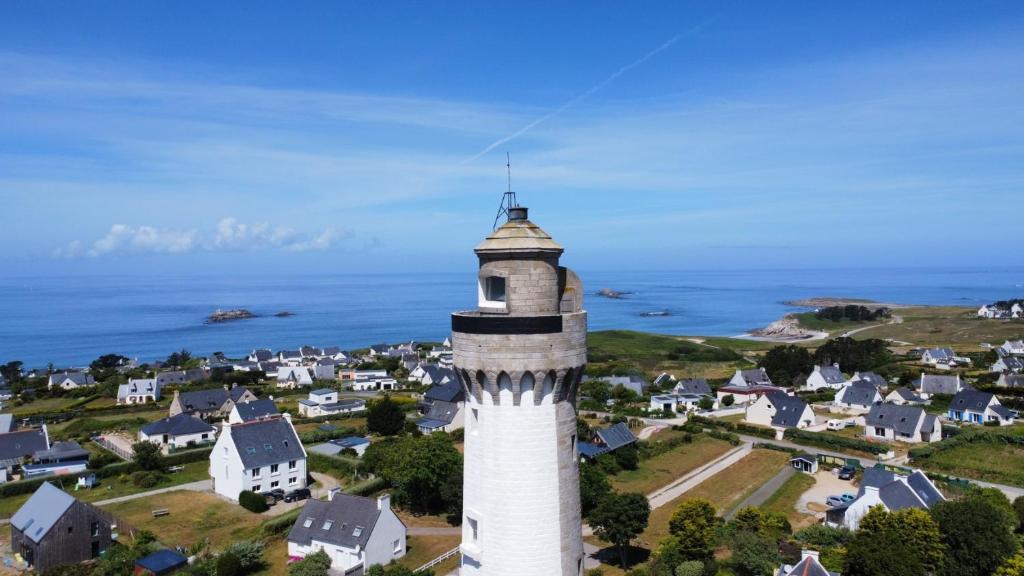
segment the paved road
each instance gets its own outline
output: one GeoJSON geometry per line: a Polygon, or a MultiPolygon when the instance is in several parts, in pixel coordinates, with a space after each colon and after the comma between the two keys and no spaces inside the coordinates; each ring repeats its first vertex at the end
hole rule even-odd
{"type": "Polygon", "coordinates": [[[738,511],[746,507],[756,507],[761,505],[769,498],[791,477],[796,474],[796,470],[791,466],[785,466],[776,476],[769,480],[759,488],[752,494],[731,509],[725,516],[727,520],[731,520],[738,511]]]}

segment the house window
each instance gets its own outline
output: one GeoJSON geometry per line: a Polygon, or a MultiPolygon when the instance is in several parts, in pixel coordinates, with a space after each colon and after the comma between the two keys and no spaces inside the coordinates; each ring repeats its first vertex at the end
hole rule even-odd
{"type": "Polygon", "coordinates": [[[471,532],[472,541],[478,541],[479,537],[479,530],[478,521],[473,518],[467,518],[468,522],[471,532]]]}
{"type": "Polygon", "coordinates": [[[99,522],[92,522],[91,525],[91,535],[94,537],[98,537],[100,534],[100,526],[99,522]]]}
{"type": "Polygon", "coordinates": [[[291,460],[288,465],[288,469],[291,470],[295,470],[297,465],[297,461],[295,460],[291,460]]]}
{"type": "Polygon", "coordinates": [[[271,468],[271,474],[278,474],[279,472],[279,465],[277,464],[272,464],[270,468],[271,468]]]}
{"type": "Polygon", "coordinates": [[[885,432],[885,428],[879,427],[875,427],[875,435],[878,436],[885,436],[886,434],[885,432]]]}
{"type": "Polygon", "coordinates": [[[73,525],[69,525],[67,528],[67,532],[68,534],[72,534],[73,532],[73,525]]]}
{"type": "Polygon", "coordinates": [[[331,520],[325,520],[325,521],[322,526],[322,530],[326,530],[324,531],[330,530],[333,526],[333,521],[331,520]]]}
{"type": "Polygon", "coordinates": [[[356,526],[353,531],[353,537],[357,537],[356,538],[360,537],[363,531],[363,527],[361,526],[356,526]]]}
{"type": "Polygon", "coordinates": [[[256,469],[252,469],[251,474],[252,479],[259,479],[261,476],[261,468],[254,468],[256,469]]]}
{"type": "Polygon", "coordinates": [[[289,477],[288,483],[291,487],[292,486],[297,484],[297,478],[295,477],[291,477],[290,479],[289,477]]]}
{"type": "Polygon", "coordinates": [[[311,527],[313,523],[313,519],[312,518],[308,518],[304,521],[303,525],[306,529],[311,527]]]}
{"type": "Polygon", "coordinates": [[[277,481],[273,481],[270,486],[272,490],[273,489],[276,488],[279,486],[279,482],[277,481]]]}
{"type": "Polygon", "coordinates": [[[400,553],[402,549],[400,540],[397,539],[393,541],[393,552],[396,554],[400,553]]]}
{"type": "Polygon", "coordinates": [[[252,491],[257,493],[261,491],[261,485],[259,484],[257,484],[252,487],[252,491]]]}

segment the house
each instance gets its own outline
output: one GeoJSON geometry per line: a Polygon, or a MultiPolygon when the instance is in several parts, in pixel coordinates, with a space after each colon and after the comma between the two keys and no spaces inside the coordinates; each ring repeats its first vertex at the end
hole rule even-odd
{"type": "Polygon", "coordinates": [[[678,381],[673,389],[673,393],[678,394],[688,394],[704,396],[712,396],[713,393],[706,379],[686,379],[678,381]]]}
{"type": "Polygon", "coordinates": [[[882,396],[874,384],[866,380],[856,380],[845,385],[836,395],[833,402],[834,406],[846,409],[850,411],[863,413],[869,411],[874,404],[882,402],[882,396]]]}
{"type": "Polygon", "coordinates": [[[216,434],[215,428],[194,415],[186,413],[182,413],[153,422],[141,428],[139,432],[139,440],[153,443],[158,445],[166,452],[172,449],[177,449],[204,444],[214,441],[216,434]]]}
{"type": "Polygon", "coordinates": [[[146,556],[136,561],[134,567],[134,576],[163,576],[172,574],[188,566],[188,557],[168,549],[163,549],[146,556]]]}
{"type": "Polygon", "coordinates": [[[309,450],[317,453],[331,456],[335,456],[347,449],[353,449],[358,457],[363,456],[370,443],[368,439],[354,436],[340,439],[331,440],[325,443],[312,446],[309,450]]]}
{"type": "Polygon", "coordinates": [[[1014,319],[1018,319],[1024,317],[1024,306],[1019,302],[1015,302],[1010,309],[1010,317],[1014,319]]]}
{"type": "Polygon", "coordinates": [[[745,419],[748,423],[780,429],[793,428],[805,428],[814,424],[815,416],[810,407],[802,400],[794,396],[787,395],[783,392],[767,392],[747,407],[745,419]]]}
{"type": "Polygon", "coordinates": [[[351,385],[353,390],[358,391],[393,390],[397,388],[397,381],[388,375],[386,370],[357,370],[352,372],[346,372],[345,375],[351,375],[353,381],[351,385]]]}
{"type": "MultiPolygon", "coordinates": [[[[621,386],[641,396],[642,396],[647,385],[645,381],[640,376],[634,375],[626,376],[607,376],[594,379],[600,381],[607,383],[609,388],[613,389],[618,386],[621,386]]],[[[588,381],[590,377],[584,376],[583,382],[588,381]]]]}
{"type": "Polygon", "coordinates": [[[247,422],[279,414],[279,410],[273,400],[269,399],[260,399],[247,402],[235,403],[229,415],[228,421],[233,424],[247,422]]]}
{"type": "Polygon", "coordinates": [[[156,379],[129,379],[128,383],[119,385],[117,396],[117,404],[143,404],[149,402],[155,402],[160,400],[160,387],[157,383],[156,379]]]}
{"type": "Polygon", "coordinates": [[[48,450],[50,446],[47,429],[44,424],[41,428],[21,430],[0,435],[0,471],[4,472],[9,480],[15,470],[20,468],[26,457],[33,457],[38,451],[48,450]]]}
{"type": "Polygon", "coordinates": [[[173,416],[183,413],[194,414],[203,419],[222,418],[229,416],[234,404],[255,401],[257,397],[246,388],[241,386],[233,386],[229,388],[225,387],[186,392],[175,391],[174,397],[170,406],[169,415],[173,416]]]}
{"type": "Polygon", "coordinates": [[[819,560],[819,555],[818,551],[802,550],[801,559],[796,565],[784,565],[775,572],[774,576],[841,576],[840,574],[826,570],[819,560]]]}
{"type": "Polygon", "coordinates": [[[450,432],[464,427],[464,402],[452,402],[434,399],[431,403],[427,413],[416,422],[419,431],[425,434],[436,432],[450,432]]]}
{"type": "Polygon", "coordinates": [[[579,454],[586,459],[594,459],[601,455],[613,452],[618,449],[636,444],[638,440],[629,429],[625,423],[620,422],[606,428],[594,430],[590,442],[578,441],[579,454]]]}
{"type": "Polygon", "coordinates": [[[794,469],[802,472],[813,475],[817,473],[819,466],[817,457],[807,453],[799,453],[789,460],[790,464],[794,469]]]}
{"type": "Polygon", "coordinates": [[[332,573],[347,574],[355,572],[362,573],[371,566],[388,564],[406,554],[407,528],[390,507],[390,497],[386,495],[375,499],[354,496],[332,491],[327,501],[308,499],[288,536],[288,556],[293,559],[300,559],[313,552],[323,550],[330,557],[332,573]]]}
{"type": "Polygon", "coordinates": [[[442,385],[451,382],[456,382],[457,380],[454,370],[444,368],[434,365],[422,365],[422,375],[419,379],[419,382],[425,385],[442,385]]]}
{"type": "Polygon", "coordinates": [[[205,370],[201,368],[194,368],[196,369],[164,371],[156,374],[156,382],[160,387],[164,387],[168,385],[181,385],[203,381],[209,379],[209,373],[205,370]]]}
{"type": "Polygon", "coordinates": [[[746,370],[737,370],[735,374],[728,383],[729,386],[745,387],[768,386],[775,386],[767,374],[764,368],[757,368],[746,370]]]}
{"type": "Polygon", "coordinates": [[[959,375],[940,375],[922,374],[917,386],[917,392],[923,398],[927,400],[930,396],[938,394],[953,396],[964,388],[959,375]]]}
{"type": "Polygon", "coordinates": [[[990,372],[997,373],[1021,373],[1024,369],[1024,360],[1016,356],[1000,355],[997,360],[990,368],[990,372]]]}
{"type": "Polygon", "coordinates": [[[852,531],[857,530],[862,519],[872,507],[881,506],[887,511],[893,512],[905,509],[914,508],[926,510],[946,499],[923,472],[916,470],[909,475],[902,475],[880,468],[867,468],[864,473],[856,499],[849,504],[829,509],[826,513],[826,524],[835,527],[844,527],[852,531]]]}
{"type": "Polygon", "coordinates": [[[918,406],[887,404],[878,404],[873,406],[865,418],[865,438],[871,440],[898,441],[912,443],[918,443],[922,442],[931,443],[941,440],[941,425],[936,415],[926,413],[924,409],[918,406]]]}
{"type": "Polygon", "coordinates": [[[301,351],[297,350],[283,350],[278,353],[278,361],[285,366],[297,366],[301,365],[303,359],[301,351]]]}
{"type": "Polygon", "coordinates": [[[1009,316],[1010,312],[1007,310],[999,308],[994,305],[984,305],[977,311],[977,316],[989,319],[1004,318],[1009,316]]]}
{"type": "Polygon", "coordinates": [[[0,434],[5,434],[14,431],[15,425],[12,414],[6,414],[0,413],[0,434]]]}
{"type": "Polygon", "coordinates": [[[733,398],[734,404],[739,405],[752,403],[766,394],[771,393],[779,393],[786,394],[786,390],[780,387],[759,385],[751,386],[735,386],[730,384],[717,389],[716,393],[717,399],[722,405],[726,405],[725,398],[729,396],[733,398]]]}
{"type": "Polygon", "coordinates": [[[1000,375],[996,382],[996,386],[1013,388],[1016,387],[1024,387],[1024,375],[1018,374],[1007,374],[1005,373],[1000,375]]]}
{"type": "Polygon", "coordinates": [[[269,361],[273,359],[274,355],[270,349],[254,349],[250,354],[247,359],[251,362],[257,363],[269,361]]]}
{"type": "Polygon", "coordinates": [[[956,354],[951,348],[931,348],[924,351],[921,357],[921,362],[934,366],[948,366],[955,365],[956,354]]]}
{"type": "Polygon", "coordinates": [[[667,411],[674,414],[678,412],[689,412],[699,410],[701,401],[707,397],[711,402],[711,409],[717,409],[719,402],[713,396],[684,393],[672,393],[674,394],[658,395],[652,396],[650,403],[649,410],[657,412],[667,411]]]}
{"type": "Polygon", "coordinates": [[[33,456],[33,463],[22,465],[22,471],[25,478],[54,475],[58,476],[82,473],[86,470],[90,453],[84,449],[76,442],[71,441],[63,442],[53,442],[49,449],[37,451],[33,456]]]}
{"type": "Polygon", "coordinates": [[[905,387],[900,387],[888,394],[885,398],[885,402],[897,405],[922,405],[926,403],[926,400],[917,395],[917,393],[909,388],[905,387]]]}
{"type": "Polygon", "coordinates": [[[95,385],[95,381],[92,375],[81,371],[64,371],[59,373],[51,374],[48,379],[47,387],[51,389],[57,387],[66,390],[95,385]]]}
{"type": "Polygon", "coordinates": [[[275,379],[283,366],[283,364],[275,360],[270,360],[272,361],[261,362],[257,364],[257,370],[264,372],[266,378],[275,379]]]}
{"type": "Polygon", "coordinates": [[[312,346],[301,346],[299,351],[303,359],[314,359],[322,355],[322,349],[312,346]]]}
{"type": "Polygon", "coordinates": [[[239,424],[225,423],[210,456],[210,473],[214,483],[214,492],[236,502],[240,493],[247,490],[259,493],[279,488],[288,491],[305,488],[307,476],[306,453],[292,425],[290,414],[284,414],[239,424]]]}
{"type": "Polygon", "coordinates": [[[368,351],[369,357],[387,356],[389,351],[392,348],[386,344],[374,344],[369,347],[368,351]]]}
{"type": "Polygon", "coordinates": [[[366,404],[364,400],[356,399],[341,399],[336,402],[320,404],[317,404],[307,399],[299,400],[299,414],[308,417],[315,417],[350,413],[362,411],[366,409],[366,404]]]}
{"type": "Polygon", "coordinates": [[[852,382],[860,381],[869,382],[879,390],[886,388],[888,384],[884,378],[878,374],[873,372],[855,372],[854,376],[851,379],[852,382]]]}
{"type": "Polygon", "coordinates": [[[111,545],[112,518],[97,507],[81,502],[48,482],[44,482],[11,518],[11,550],[22,557],[36,573],[44,573],[58,566],[75,564],[100,557],[111,545]]]}
{"type": "Polygon", "coordinates": [[[957,393],[953,398],[948,410],[947,416],[950,420],[963,423],[982,424],[993,422],[1003,426],[1014,424],[1017,413],[1003,406],[994,394],[970,389],[965,389],[957,393]]]}
{"type": "Polygon", "coordinates": [[[312,367],[312,377],[316,380],[334,380],[338,361],[331,359],[318,359],[312,367]]]}
{"type": "Polygon", "coordinates": [[[1007,340],[999,347],[998,351],[1005,355],[1013,355],[1024,356],[1024,340],[1017,340],[1013,341],[1007,340]]]}
{"type": "Polygon", "coordinates": [[[838,364],[827,366],[816,365],[807,379],[803,389],[811,391],[826,388],[837,390],[849,384],[850,380],[848,380],[839,368],[838,364]]]}
{"type": "Polygon", "coordinates": [[[282,388],[293,389],[299,387],[309,386],[313,384],[313,376],[308,368],[299,366],[286,366],[279,369],[277,376],[277,387],[282,388]]]}

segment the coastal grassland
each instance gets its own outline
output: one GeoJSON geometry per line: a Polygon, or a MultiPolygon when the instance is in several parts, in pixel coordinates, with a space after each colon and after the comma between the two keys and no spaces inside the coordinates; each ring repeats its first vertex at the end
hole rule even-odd
{"type": "Polygon", "coordinates": [[[736,367],[745,367],[750,365],[743,357],[743,352],[764,349],[763,343],[737,339],[720,338],[708,339],[663,335],[623,330],[612,330],[588,333],[588,353],[590,365],[596,366],[621,363],[635,366],[650,374],[662,371],[675,371],[688,376],[705,376],[714,377],[732,373],[736,367]]]}
{"type": "Polygon", "coordinates": [[[861,322],[844,319],[839,321],[818,318],[815,312],[805,312],[793,314],[801,327],[812,330],[829,332],[831,334],[886,323],[888,319],[881,319],[873,321],[865,321],[861,322]]]}
{"type": "Polygon", "coordinates": [[[948,439],[925,448],[929,453],[927,457],[913,458],[913,464],[926,469],[950,475],[1017,486],[1024,486],[1024,444],[1015,444],[997,439],[994,435],[1007,433],[1018,436],[1024,435],[1024,425],[1019,424],[1012,427],[994,430],[984,429],[968,432],[974,434],[993,434],[993,441],[978,441],[961,444],[956,444],[956,438],[948,439]],[[947,447],[946,443],[953,444],[947,447]]]}
{"type": "MultiPolygon", "coordinates": [[[[620,472],[609,478],[614,489],[621,492],[638,492],[647,494],[664,486],[676,479],[721,456],[731,450],[732,446],[727,442],[701,434],[696,436],[691,444],[683,444],[667,452],[648,459],[641,460],[636,470],[620,472]]],[[[650,441],[657,441],[660,434],[653,437],[650,441]]]]}
{"type": "MultiPolygon", "coordinates": [[[[407,553],[403,558],[399,559],[398,563],[413,570],[449,551],[460,545],[461,534],[445,534],[447,535],[411,536],[407,538],[407,553]]],[[[435,573],[445,575],[457,565],[457,559],[452,559],[455,563],[445,570],[446,564],[442,564],[440,569],[435,569],[435,573]]]]}
{"type": "Polygon", "coordinates": [[[794,530],[799,530],[814,523],[817,519],[812,515],[802,513],[797,510],[796,506],[801,496],[815,484],[815,479],[808,474],[798,473],[789,478],[781,487],[760,506],[762,510],[781,514],[787,517],[794,530]]]}
{"type": "Polygon", "coordinates": [[[852,336],[857,339],[872,338],[888,339],[911,343],[917,346],[951,346],[958,352],[981,350],[979,344],[983,342],[998,344],[1008,339],[1020,339],[1024,334],[1024,320],[997,320],[977,318],[975,308],[955,307],[913,307],[893,310],[894,317],[898,316],[902,322],[883,325],[856,333],[852,336]]]}
{"type": "Polygon", "coordinates": [[[43,412],[59,412],[81,400],[80,398],[64,397],[54,397],[37,399],[19,406],[13,407],[9,410],[15,417],[26,414],[31,414],[43,412]]]}
{"type": "Polygon", "coordinates": [[[105,509],[134,527],[151,531],[166,546],[190,546],[205,539],[209,540],[211,546],[216,550],[236,540],[256,538],[260,535],[260,526],[265,517],[250,512],[213,494],[185,491],[175,491],[106,506],[105,509]],[[167,509],[171,514],[154,519],[151,512],[156,509],[167,509]]]}

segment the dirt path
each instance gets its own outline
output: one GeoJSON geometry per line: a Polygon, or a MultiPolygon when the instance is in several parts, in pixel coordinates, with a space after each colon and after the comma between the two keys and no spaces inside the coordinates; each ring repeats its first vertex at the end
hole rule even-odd
{"type": "Polygon", "coordinates": [[[793,467],[788,465],[775,476],[769,480],[749,496],[732,508],[725,516],[727,520],[732,519],[736,512],[747,507],[756,507],[761,505],[767,500],[790,478],[798,472],[793,467]]]}

